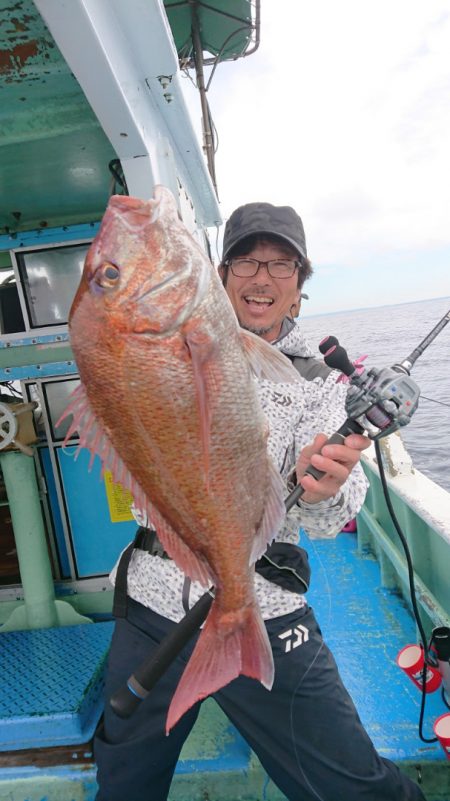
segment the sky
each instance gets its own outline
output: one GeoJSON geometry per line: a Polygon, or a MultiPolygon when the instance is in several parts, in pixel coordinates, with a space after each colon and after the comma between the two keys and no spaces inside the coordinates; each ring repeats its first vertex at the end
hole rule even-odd
{"type": "Polygon", "coordinates": [[[418,300],[450,295],[450,4],[445,0],[310,0],[261,0],[261,43],[256,53],[240,60],[219,65],[207,94],[219,141],[216,164],[220,206],[224,220],[239,205],[257,200],[294,207],[303,218],[309,254],[315,273],[305,287],[310,297],[301,310],[304,315],[418,300]]]}

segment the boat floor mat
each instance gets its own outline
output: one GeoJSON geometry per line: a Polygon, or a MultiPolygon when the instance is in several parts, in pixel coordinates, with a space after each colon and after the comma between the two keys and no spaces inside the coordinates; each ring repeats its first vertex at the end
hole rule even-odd
{"type": "Polygon", "coordinates": [[[6,632],[0,634],[0,749],[4,751],[74,744],[88,742],[92,736],[102,711],[102,697],[105,663],[113,628],[112,621],[55,628],[6,632]]]}

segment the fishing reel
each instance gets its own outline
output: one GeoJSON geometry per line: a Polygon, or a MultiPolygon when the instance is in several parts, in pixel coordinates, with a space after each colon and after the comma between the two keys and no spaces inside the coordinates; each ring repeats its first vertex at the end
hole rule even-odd
{"type": "Polygon", "coordinates": [[[344,373],[350,380],[346,401],[346,411],[349,419],[358,422],[371,439],[376,440],[386,436],[409,423],[418,405],[420,390],[417,384],[410,376],[407,368],[403,363],[380,369],[374,367],[369,370],[351,363],[346,352],[335,337],[326,337],[320,344],[319,348],[327,365],[344,373]]]}

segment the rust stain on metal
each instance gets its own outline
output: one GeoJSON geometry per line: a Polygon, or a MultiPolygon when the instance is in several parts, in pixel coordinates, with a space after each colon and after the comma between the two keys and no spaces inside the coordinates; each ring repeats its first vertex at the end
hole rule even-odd
{"type": "Polygon", "coordinates": [[[32,40],[25,43],[15,45],[12,49],[4,50],[0,50],[0,73],[4,74],[22,70],[29,59],[37,57],[38,51],[38,43],[36,40],[32,40]]]}
{"type": "Polygon", "coordinates": [[[24,15],[22,19],[15,18],[11,18],[11,22],[14,26],[16,31],[20,31],[24,32],[29,30],[29,26],[28,23],[34,20],[34,17],[28,15],[24,15]]]}

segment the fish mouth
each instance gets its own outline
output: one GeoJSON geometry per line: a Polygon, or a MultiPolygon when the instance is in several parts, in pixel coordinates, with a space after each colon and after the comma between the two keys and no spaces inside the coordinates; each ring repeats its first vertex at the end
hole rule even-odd
{"type": "Polygon", "coordinates": [[[154,186],[154,198],[144,199],[126,195],[114,195],[110,197],[108,205],[109,210],[120,218],[123,224],[133,230],[155,223],[161,217],[165,217],[173,222],[180,219],[180,216],[175,198],[167,188],[161,185],[154,186]]]}
{"type": "Polygon", "coordinates": [[[137,198],[124,195],[114,195],[109,199],[108,210],[115,216],[119,218],[122,224],[130,230],[136,231],[156,222],[159,216],[160,201],[157,199],[144,200],[137,198]]]}
{"type": "Polygon", "coordinates": [[[112,195],[109,201],[110,205],[117,208],[125,211],[130,210],[139,210],[146,206],[150,203],[155,203],[155,201],[151,199],[147,201],[142,200],[142,199],[126,195],[112,195]]]}

